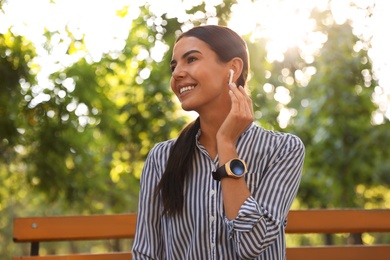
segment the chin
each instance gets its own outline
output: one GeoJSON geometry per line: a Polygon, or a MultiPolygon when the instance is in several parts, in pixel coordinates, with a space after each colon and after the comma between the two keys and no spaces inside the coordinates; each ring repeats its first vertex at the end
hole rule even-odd
{"type": "Polygon", "coordinates": [[[198,111],[199,105],[201,105],[200,103],[196,102],[187,102],[190,100],[186,100],[183,102],[181,102],[181,107],[184,111],[189,112],[195,111],[196,112],[198,111]]]}
{"type": "Polygon", "coordinates": [[[187,106],[183,106],[182,104],[182,108],[183,110],[188,112],[193,111],[193,109],[187,106]]]}
{"type": "Polygon", "coordinates": [[[190,111],[191,110],[189,105],[187,104],[185,103],[187,102],[180,102],[181,108],[186,111],[190,111]]]}

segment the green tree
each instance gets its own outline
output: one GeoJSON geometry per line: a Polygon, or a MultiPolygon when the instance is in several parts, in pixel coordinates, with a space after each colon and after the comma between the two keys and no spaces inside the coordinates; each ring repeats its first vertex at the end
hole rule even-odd
{"type": "Polygon", "coordinates": [[[2,246],[0,249],[0,255],[5,254],[2,252],[10,252],[11,246],[11,236],[12,218],[16,212],[20,212],[23,208],[27,196],[25,167],[23,163],[24,148],[25,140],[23,134],[26,127],[26,116],[21,108],[26,103],[23,89],[20,86],[26,87],[27,82],[34,83],[34,77],[29,73],[31,69],[28,64],[35,55],[35,50],[30,42],[21,36],[15,36],[9,31],[4,34],[0,34],[0,181],[3,185],[0,185],[0,242],[2,246]]]}
{"type": "MultiPolygon", "coordinates": [[[[18,216],[135,212],[137,206],[139,185],[138,180],[147,153],[156,142],[175,137],[182,127],[189,119],[181,113],[169,86],[170,75],[169,66],[171,51],[168,46],[172,46],[183,23],[176,18],[153,14],[147,5],[140,8],[140,15],[132,23],[124,49],[104,54],[99,61],[93,61],[87,54],[71,66],[62,68],[51,74],[46,86],[39,85],[35,80],[39,70],[34,60],[36,56],[33,47],[28,41],[11,33],[0,38],[1,62],[1,113],[5,128],[1,128],[1,152],[4,156],[4,166],[0,170],[1,179],[6,185],[1,187],[0,222],[6,227],[1,235],[0,240],[6,241],[0,255],[9,258],[13,247],[10,239],[12,217],[18,216]],[[19,193],[11,201],[12,193],[19,193]],[[155,54],[164,56],[159,58],[155,54]]],[[[64,31],[45,31],[45,50],[50,55],[58,43],[70,42],[66,56],[87,51],[83,39],[76,38],[67,27],[64,31]]],[[[206,4],[202,3],[187,12],[190,16],[196,12],[204,12],[204,20],[191,22],[199,24],[216,15],[228,18],[231,2],[216,8],[216,14],[206,14],[206,4]]],[[[118,11],[118,16],[126,16],[128,10],[135,6],[128,6],[118,11]]]]}
{"type": "Polygon", "coordinates": [[[383,170],[384,164],[389,155],[386,145],[390,140],[390,126],[389,121],[377,126],[371,118],[377,108],[371,98],[377,83],[372,76],[372,68],[366,49],[355,51],[353,47],[358,42],[358,38],[352,34],[352,28],[346,23],[341,25],[334,24],[327,29],[328,40],[320,51],[313,65],[317,72],[312,78],[308,86],[297,88],[295,94],[296,100],[294,105],[298,111],[298,115],[294,120],[294,131],[302,137],[307,147],[305,171],[299,194],[303,204],[309,207],[364,207],[366,200],[357,195],[357,187],[362,184],[368,186],[389,185],[390,183],[383,170]]]}
{"type": "MultiPolygon", "coordinates": [[[[382,124],[374,124],[372,115],[379,108],[373,103],[372,98],[377,83],[372,75],[372,66],[367,52],[369,44],[364,42],[352,33],[352,28],[348,22],[341,25],[330,23],[331,17],[330,12],[314,13],[313,17],[317,20],[318,31],[326,35],[327,40],[317,54],[313,64],[308,64],[302,59],[300,50],[296,48],[289,49],[284,62],[268,65],[270,74],[269,81],[262,84],[269,84],[273,87],[269,93],[262,94],[257,93],[253,98],[256,104],[274,104],[274,112],[271,107],[265,109],[266,113],[261,113],[260,121],[272,122],[281,108],[288,109],[293,116],[286,128],[282,129],[275,124],[276,129],[294,133],[301,137],[306,147],[306,156],[302,180],[298,193],[298,197],[301,207],[310,208],[364,208],[369,203],[380,207],[385,197],[382,187],[388,188],[390,184],[388,174],[390,169],[388,163],[389,151],[387,147],[390,140],[390,123],[388,119],[382,124]],[[288,90],[292,101],[287,104],[275,103],[276,86],[281,86],[288,90]],[[370,197],[364,196],[364,192],[359,191],[362,187],[376,191],[375,195],[370,197]],[[299,75],[306,74],[310,81],[301,80],[299,75]],[[359,50],[357,46],[364,46],[359,50]],[[327,24],[321,23],[326,20],[327,24]]],[[[355,243],[362,243],[360,235],[353,235],[351,240],[355,243]]],[[[332,243],[331,237],[326,236],[327,243],[332,243]]]]}
{"type": "MultiPolygon", "coordinates": [[[[325,36],[327,40],[315,55],[313,64],[306,62],[301,50],[297,47],[288,49],[283,62],[270,63],[265,60],[266,52],[262,41],[250,44],[252,76],[250,83],[252,98],[254,102],[256,120],[267,128],[295,133],[302,138],[306,146],[306,155],[303,177],[298,196],[303,207],[317,208],[332,207],[363,207],[371,200],[358,192],[359,186],[376,187],[390,184],[387,172],[389,168],[387,161],[390,152],[386,147],[390,140],[390,126],[388,118],[383,124],[375,124],[371,116],[379,108],[372,102],[372,96],[378,83],[372,75],[372,66],[368,54],[369,42],[364,42],[354,35],[349,21],[341,25],[335,23],[329,10],[318,12],[314,10],[312,16],[317,24],[317,32],[325,36]],[[292,101],[282,103],[276,99],[278,87],[285,90],[292,101]],[[287,125],[281,125],[278,119],[283,108],[289,112],[291,117],[287,125]],[[363,46],[359,50],[356,46],[363,46]]],[[[377,203],[384,198],[379,195],[370,199],[377,203]]]]}

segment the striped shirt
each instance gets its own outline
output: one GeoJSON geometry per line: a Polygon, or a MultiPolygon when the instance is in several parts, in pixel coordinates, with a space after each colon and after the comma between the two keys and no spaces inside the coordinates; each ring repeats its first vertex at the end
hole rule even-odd
{"type": "Polygon", "coordinates": [[[197,136],[197,146],[192,167],[192,172],[186,180],[184,191],[184,206],[182,215],[170,217],[161,215],[162,205],[160,196],[154,197],[154,191],[165,169],[170,150],[174,144],[175,139],[156,144],[150,152],[145,163],[141,178],[141,186],[139,200],[137,228],[132,251],[134,259],[168,259],[173,260],[180,259],[265,259],[269,260],[278,259],[285,259],[286,248],[284,231],[288,212],[297,192],[300,181],[304,156],[304,146],[300,139],[294,135],[266,130],[254,123],[239,137],[236,147],[239,157],[245,161],[249,172],[244,176],[252,195],[242,204],[237,217],[233,220],[228,220],[224,212],[220,182],[214,180],[211,173],[218,165],[218,156],[213,161],[204,148],[198,142],[201,131],[197,136]]]}

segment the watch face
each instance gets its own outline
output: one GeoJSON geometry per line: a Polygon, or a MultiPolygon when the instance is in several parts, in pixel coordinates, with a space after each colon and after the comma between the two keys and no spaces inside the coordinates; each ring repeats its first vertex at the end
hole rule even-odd
{"type": "Polygon", "coordinates": [[[245,174],[245,167],[241,161],[239,160],[232,160],[230,164],[230,168],[233,173],[238,176],[240,176],[244,174],[245,174]]]}

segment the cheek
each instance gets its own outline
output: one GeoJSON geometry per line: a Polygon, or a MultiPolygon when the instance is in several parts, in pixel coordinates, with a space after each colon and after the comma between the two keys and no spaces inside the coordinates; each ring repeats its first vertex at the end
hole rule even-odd
{"type": "Polygon", "coordinates": [[[222,84],[228,84],[229,77],[228,76],[225,69],[221,68],[221,66],[213,66],[206,70],[207,76],[207,77],[209,81],[219,85],[222,84]]]}
{"type": "Polygon", "coordinates": [[[209,70],[204,70],[203,74],[202,75],[202,79],[209,84],[214,86],[218,84],[220,81],[220,76],[219,76],[217,71],[212,69],[207,69],[209,70]]]}
{"type": "Polygon", "coordinates": [[[225,87],[229,86],[228,85],[228,78],[226,78],[223,76],[223,72],[215,71],[214,72],[210,72],[208,75],[208,78],[205,80],[215,88],[217,89],[225,87]]]}
{"type": "Polygon", "coordinates": [[[175,92],[174,89],[174,81],[173,77],[171,77],[170,82],[170,87],[173,92],[175,92]]]}

